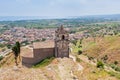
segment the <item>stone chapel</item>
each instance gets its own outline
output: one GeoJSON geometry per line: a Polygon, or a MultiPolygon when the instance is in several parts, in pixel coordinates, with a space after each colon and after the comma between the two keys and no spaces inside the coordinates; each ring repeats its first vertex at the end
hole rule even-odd
{"type": "Polygon", "coordinates": [[[24,64],[28,64],[32,65],[37,63],[45,59],[50,57],[54,57],[59,58],[57,57],[61,58],[65,57],[69,57],[69,34],[67,30],[66,31],[63,26],[59,27],[57,30],[56,28],[55,35],[55,39],[51,41],[37,42],[33,43],[33,47],[27,51],[25,52],[27,53],[23,52],[24,54],[22,57],[22,63],[24,64]]]}

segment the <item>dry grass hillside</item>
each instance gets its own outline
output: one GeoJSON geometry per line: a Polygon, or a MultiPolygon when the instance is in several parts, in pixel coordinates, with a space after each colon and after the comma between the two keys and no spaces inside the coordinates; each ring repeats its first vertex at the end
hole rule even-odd
{"type": "Polygon", "coordinates": [[[5,59],[4,57],[0,62],[0,67],[5,67],[12,66],[16,63],[14,63],[15,61],[14,62],[14,57],[13,53],[8,54],[6,57],[5,55],[5,59]]]}
{"type": "Polygon", "coordinates": [[[96,58],[99,59],[105,59],[106,57],[106,62],[111,64],[115,62],[117,62],[120,67],[120,37],[118,36],[106,36],[103,38],[96,38],[96,41],[94,42],[93,38],[90,38],[83,40],[83,45],[82,43],[83,47],[83,53],[90,57],[96,58]]]}

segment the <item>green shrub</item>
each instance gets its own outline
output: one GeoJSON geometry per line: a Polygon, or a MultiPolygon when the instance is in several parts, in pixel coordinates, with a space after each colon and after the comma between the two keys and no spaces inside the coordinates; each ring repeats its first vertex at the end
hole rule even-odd
{"type": "Polygon", "coordinates": [[[109,75],[115,77],[119,79],[120,79],[120,73],[117,73],[112,71],[107,73],[111,74],[109,75]]]}
{"type": "Polygon", "coordinates": [[[108,59],[108,56],[106,54],[105,56],[101,58],[104,62],[105,64],[108,59]]]}
{"type": "Polygon", "coordinates": [[[115,70],[116,71],[120,72],[120,67],[114,64],[110,64],[111,68],[115,70]]]}
{"type": "Polygon", "coordinates": [[[117,65],[118,63],[118,61],[114,61],[114,64],[117,65]]]}
{"type": "Polygon", "coordinates": [[[113,69],[117,68],[116,67],[116,65],[114,64],[110,64],[110,67],[113,69]]]}
{"type": "Polygon", "coordinates": [[[80,44],[82,44],[82,40],[84,39],[80,39],[80,44]]]}
{"type": "Polygon", "coordinates": [[[81,59],[77,57],[76,60],[77,62],[81,62],[81,59]]]}
{"type": "Polygon", "coordinates": [[[120,67],[117,66],[115,69],[115,71],[119,71],[120,73],[120,67]]]}
{"type": "Polygon", "coordinates": [[[108,58],[108,56],[106,54],[103,58],[104,61],[105,59],[105,62],[108,58]]]}
{"type": "Polygon", "coordinates": [[[4,44],[0,44],[1,49],[2,48],[6,46],[4,44]]]}
{"type": "Polygon", "coordinates": [[[97,64],[97,68],[104,68],[104,63],[102,61],[98,61],[97,64]]]}
{"type": "Polygon", "coordinates": [[[3,58],[3,56],[0,56],[0,62],[3,58]]]}
{"type": "Polygon", "coordinates": [[[46,38],[42,38],[42,41],[46,41],[46,38]]]}
{"type": "Polygon", "coordinates": [[[82,45],[79,45],[78,48],[82,48],[82,45]]]}
{"type": "Polygon", "coordinates": [[[93,60],[94,58],[90,56],[88,56],[89,61],[90,60],[93,60]]]}
{"type": "Polygon", "coordinates": [[[82,54],[82,51],[80,50],[78,50],[78,55],[82,54]]]}
{"type": "Polygon", "coordinates": [[[8,44],[7,47],[9,49],[11,49],[12,45],[10,44],[8,44]]]}
{"type": "Polygon", "coordinates": [[[76,46],[77,42],[77,40],[72,40],[74,41],[70,41],[76,46]]]}

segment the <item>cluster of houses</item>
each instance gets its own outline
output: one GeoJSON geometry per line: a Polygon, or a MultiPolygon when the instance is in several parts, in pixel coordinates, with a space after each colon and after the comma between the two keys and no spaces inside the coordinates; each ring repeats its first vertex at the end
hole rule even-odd
{"type": "Polygon", "coordinates": [[[12,28],[8,30],[7,30],[0,35],[0,41],[3,42],[4,41],[5,42],[6,41],[10,44],[14,44],[14,42],[18,41],[22,42],[27,41],[32,42],[30,41],[40,40],[44,39],[44,38],[48,40],[53,40],[54,36],[54,33],[55,29],[29,29],[21,27],[14,27],[16,28],[12,28]]]}

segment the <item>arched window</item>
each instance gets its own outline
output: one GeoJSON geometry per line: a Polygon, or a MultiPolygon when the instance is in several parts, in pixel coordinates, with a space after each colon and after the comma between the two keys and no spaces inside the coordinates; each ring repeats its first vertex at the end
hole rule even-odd
{"type": "Polygon", "coordinates": [[[65,38],[64,34],[63,36],[62,34],[62,40],[66,39],[65,38]]]}

